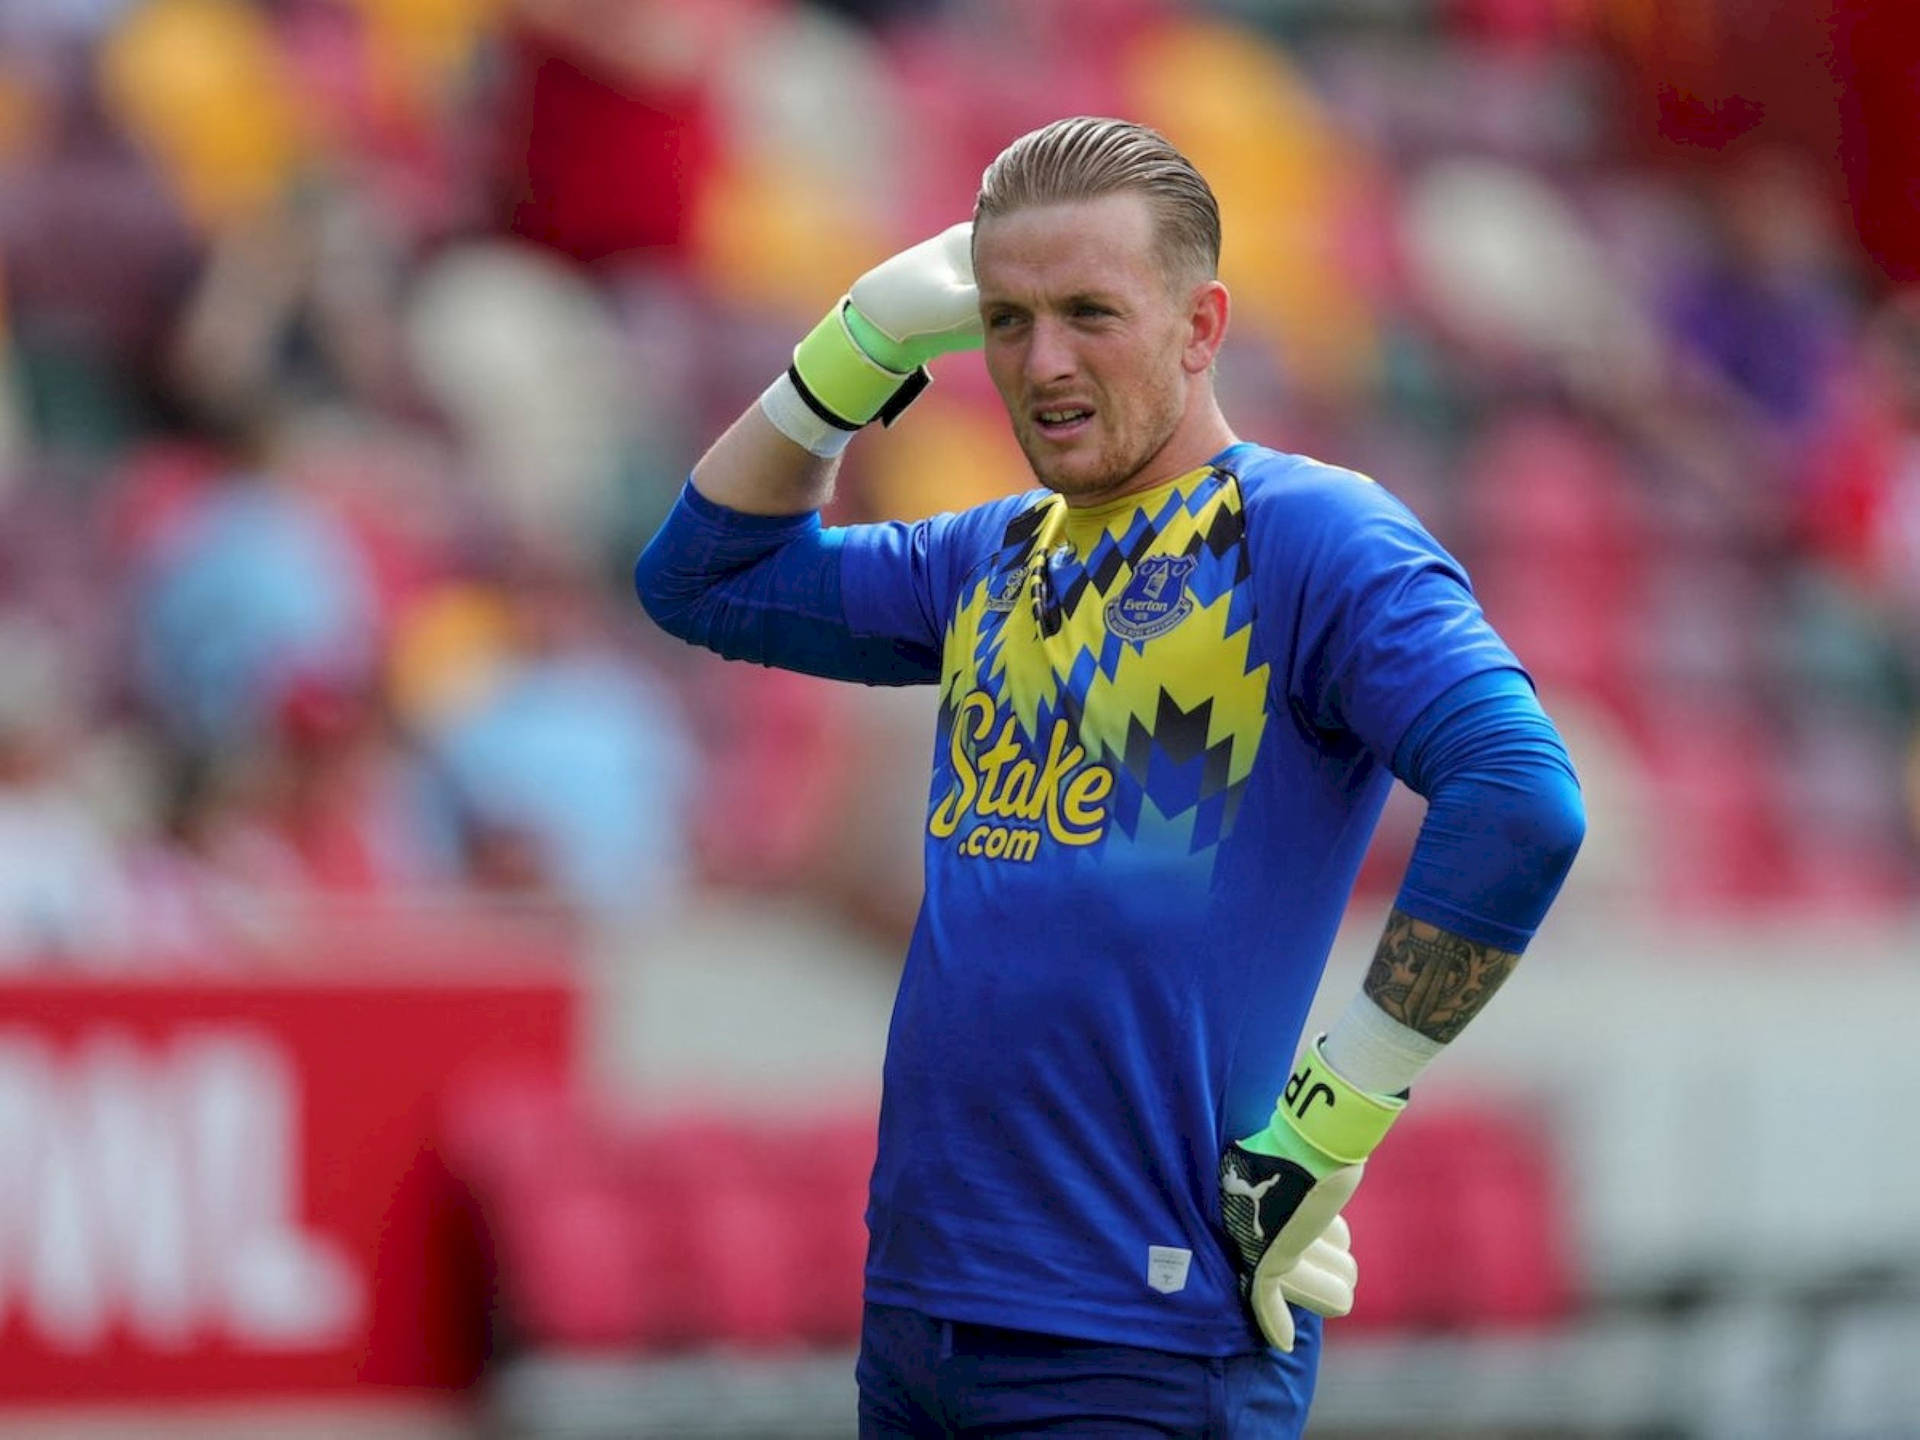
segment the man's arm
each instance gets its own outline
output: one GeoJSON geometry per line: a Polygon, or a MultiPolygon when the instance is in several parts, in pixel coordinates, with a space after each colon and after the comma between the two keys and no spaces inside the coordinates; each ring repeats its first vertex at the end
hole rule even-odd
{"type": "Polygon", "coordinates": [[[928,383],[926,365],[938,356],[979,346],[981,329],[971,265],[971,224],[962,223],[895,255],[862,275],[841,300],[796,347],[791,367],[722,436],[695,467],[691,482],[706,497],[737,512],[755,515],[795,515],[821,508],[831,496],[839,455],[856,432],[876,419],[890,425],[928,383]]]}
{"type": "Polygon", "coordinates": [[[1584,835],[1584,809],[1565,749],[1520,672],[1497,669],[1454,686],[1416,721],[1394,757],[1394,771],[1430,803],[1400,894],[1359,992],[1326,1035],[1306,1047],[1266,1129],[1230,1145],[1222,1162],[1223,1219],[1241,1254],[1247,1297],[1271,1342],[1289,1349],[1294,1334],[1289,1302],[1335,1316],[1351,1305],[1354,1268],[1336,1217],[1361,1180],[1366,1160],[1401,1113],[1416,1078],[1483,1008],[1510,973],[1560,887],[1584,835]]]}
{"type": "Polygon", "coordinates": [[[1520,954],[1473,940],[1417,919],[1396,908],[1392,910],[1362,986],[1362,993],[1389,1018],[1440,1046],[1450,1043],[1482,1008],[1518,964],[1520,954]]]}
{"type": "Polygon", "coordinates": [[[1325,1060],[1359,1088],[1377,1094],[1402,1094],[1441,1049],[1456,1040],[1511,974],[1563,881],[1584,836],[1584,807],[1564,745],[1519,671],[1484,672],[1453,688],[1416,721],[1394,756],[1394,772],[1428,800],[1428,814],[1360,992],[1324,1039],[1325,1060]]]}
{"type": "Polygon", "coordinates": [[[726,656],[824,676],[880,684],[922,683],[938,675],[937,637],[928,632],[925,599],[916,589],[921,538],[889,534],[860,547],[869,580],[880,572],[886,593],[901,592],[900,623],[870,622],[857,633],[849,622],[842,583],[846,533],[822,531],[818,512],[831,496],[839,456],[857,431],[875,419],[891,424],[928,382],[927,361],[979,343],[980,323],[970,264],[970,226],[960,224],[869,270],[796,347],[792,365],[718,439],[693,469],[688,486],[635,565],[635,588],[645,610],[668,633],[726,656]]]}
{"type": "Polygon", "coordinates": [[[831,499],[839,464],[839,456],[817,456],[776,428],[758,403],[750,407],[719,437],[693,469],[690,479],[695,489],[711,501],[743,514],[772,516],[793,515],[819,510],[831,499]]]}

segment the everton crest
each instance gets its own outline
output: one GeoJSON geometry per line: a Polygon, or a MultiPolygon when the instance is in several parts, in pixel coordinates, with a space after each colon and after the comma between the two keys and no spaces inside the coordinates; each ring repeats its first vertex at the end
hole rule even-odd
{"type": "Polygon", "coordinates": [[[1108,602],[1103,613],[1108,630],[1125,639],[1142,643],[1171,631],[1194,609],[1195,603],[1186,584],[1198,561],[1190,555],[1158,555],[1142,558],[1121,594],[1108,602]]]}

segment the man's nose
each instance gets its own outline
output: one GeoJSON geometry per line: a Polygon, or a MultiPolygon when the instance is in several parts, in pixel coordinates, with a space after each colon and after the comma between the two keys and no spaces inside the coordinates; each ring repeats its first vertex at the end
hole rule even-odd
{"type": "Polygon", "coordinates": [[[1051,317],[1039,316],[1032,322],[1024,361],[1025,377],[1030,384],[1046,384],[1070,377],[1074,372],[1075,364],[1070,337],[1065,326],[1051,317]]]}

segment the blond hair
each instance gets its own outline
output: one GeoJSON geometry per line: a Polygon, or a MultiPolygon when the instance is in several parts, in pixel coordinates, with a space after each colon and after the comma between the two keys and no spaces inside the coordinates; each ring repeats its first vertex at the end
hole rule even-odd
{"type": "Polygon", "coordinates": [[[974,223],[1025,208],[1095,199],[1114,193],[1135,192],[1145,196],[1156,217],[1156,238],[1162,262],[1170,276],[1191,272],[1209,280],[1216,277],[1221,244],[1221,224],[1217,202],[1204,176],[1164,136],[1149,127],[1118,119],[1082,116],[1059,120],[1016,139],[986,168],[975,203],[974,223]]]}

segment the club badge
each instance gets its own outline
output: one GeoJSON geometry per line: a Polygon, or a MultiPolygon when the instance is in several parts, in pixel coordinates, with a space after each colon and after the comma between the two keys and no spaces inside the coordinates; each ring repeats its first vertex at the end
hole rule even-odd
{"type": "Polygon", "coordinates": [[[1142,643],[1171,631],[1194,609],[1195,603],[1186,586],[1197,560],[1191,555],[1159,555],[1142,558],[1121,594],[1108,602],[1103,613],[1108,630],[1128,640],[1142,643]]]}

